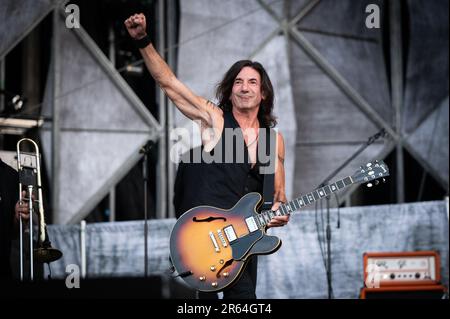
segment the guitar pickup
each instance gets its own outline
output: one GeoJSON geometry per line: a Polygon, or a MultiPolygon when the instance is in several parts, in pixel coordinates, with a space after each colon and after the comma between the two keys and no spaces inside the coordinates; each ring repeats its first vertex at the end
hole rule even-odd
{"type": "Polygon", "coordinates": [[[258,228],[258,227],[255,220],[253,216],[251,216],[245,219],[245,221],[247,226],[249,230],[249,232],[253,232],[257,230],[258,228]]]}
{"type": "Polygon", "coordinates": [[[238,238],[237,237],[237,236],[232,225],[230,225],[224,228],[224,230],[225,234],[227,238],[230,243],[238,238]]]}

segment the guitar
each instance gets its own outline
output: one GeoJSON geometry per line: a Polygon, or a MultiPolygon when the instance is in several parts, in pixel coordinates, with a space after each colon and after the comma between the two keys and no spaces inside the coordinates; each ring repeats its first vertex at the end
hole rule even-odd
{"type": "Polygon", "coordinates": [[[258,193],[248,193],[239,200],[233,208],[226,210],[210,206],[199,206],[186,211],[176,222],[170,236],[170,254],[173,265],[178,274],[188,285],[197,290],[207,292],[218,292],[234,284],[240,276],[250,256],[257,255],[272,254],[281,247],[281,240],[275,236],[266,235],[266,226],[275,215],[288,215],[301,208],[353,184],[359,183],[378,184],[380,179],[390,175],[386,164],[382,161],[375,161],[362,166],[354,174],[336,182],[315,190],[279,206],[277,211],[268,210],[256,213],[262,202],[262,196],[258,193]]]}

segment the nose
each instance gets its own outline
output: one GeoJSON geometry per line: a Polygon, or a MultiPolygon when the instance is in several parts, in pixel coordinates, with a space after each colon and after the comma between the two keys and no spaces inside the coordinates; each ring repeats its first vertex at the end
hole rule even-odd
{"type": "Polygon", "coordinates": [[[242,92],[248,92],[248,83],[244,81],[242,84],[241,89],[242,92]]]}

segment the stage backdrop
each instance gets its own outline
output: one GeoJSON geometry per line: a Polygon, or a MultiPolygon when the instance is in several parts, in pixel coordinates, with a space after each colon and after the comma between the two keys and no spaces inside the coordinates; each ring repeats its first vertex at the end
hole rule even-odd
{"type": "MultiPolygon", "coordinates": [[[[358,298],[360,289],[363,285],[363,252],[396,251],[439,250],[441,255],[442,282],[448,287],[449,247],[449,225],[446,201],[435,201],[407,204],[358,207],[340,209],[340,228],[337,228],[337,209],[331,209],[332,244],[331,242],[333,290],[335,298],[358,298]]],[[[280,250],[272,255],[259,257],[259,266],[257,292],[258,298],[327,298],[327,284],[324,265],[316,225],[316,214],[314,210],[304,211],[293,215],[287,227],[272,229],[268,232],[282,238],[283,244],[280,250]]],[[[88,224],[85,232],[87,261],[87,274],[89,278],[103,276],[111,277],[134,276],[144,276],[144,252],[143,221],[131,222],[88,224]]],[[[53,246],[63,251],[64,257],[60,260],[51,264],[53,278],[66,276],[65,269],[68,264],[81,264],[80,255],[80,225],[49,225],[48,230],[53,246]]],[[[175,219],[149,220],[148,244],[149,274],[161,274],[166,272],[169,267],[169,235],[175,219]]],[[[320,212],[317,212],[317,221],[320,230],[324,227],[320,212]]],[[[320,232],[320,241],[323,246],[323,233],[320,232]]]]}

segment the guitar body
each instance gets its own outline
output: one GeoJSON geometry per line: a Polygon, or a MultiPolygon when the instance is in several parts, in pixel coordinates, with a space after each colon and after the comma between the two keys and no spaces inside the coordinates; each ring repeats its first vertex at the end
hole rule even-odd
{"type": "Polygon", "coordinates": [[[193,208],[185,213],[179,218],[172,231],[170,239],[170,253],[172,262],[179,275],[192,287],[200,291],[209,292],[217,292],[229,287],[236,282],[242,273],[251,255],[269,254],[275,252],[281,245],[281,240],[274,236],[267,236],[264,228],[259,228],[249,222],[248,218],[258,215],[257,209],[261,203],[262,196],[257,193],[250,193],[242,197],[233,208],[226,210],[209,206],[201,206],[193,208]]]}
{"type": "Polygon", "coordinates": [[[216,292],[229,287],[236,282],[242,273],[246,264],[251,256],[272,253],[279,249],[281,245],[281,240],[274,236],[266,235],[266,226],[274,216],[286,216],[293,212],[344,188],[357,183],[366,183],[370,187],[378,184],[380,179],[384,182],[389,173],[387,165],[382,161],[375,160],[360,167],[353,175],[326,185],[286,203],[280,205],[276,212],[268,210],[257,213],[257,208],[262,204],[262,196],[257,193],[250,193],[241,198],[233,208],[225,210],[209,206],[199,206],[188,211],[179,218],[172,231],[170,239],[170,254],[174,268],[187,284],[200,291],[209,292],[216,292]]]}

